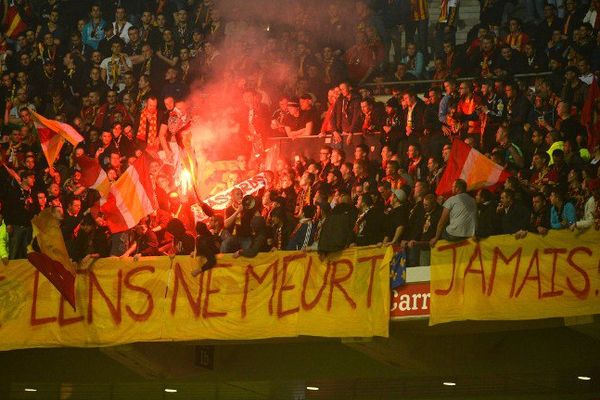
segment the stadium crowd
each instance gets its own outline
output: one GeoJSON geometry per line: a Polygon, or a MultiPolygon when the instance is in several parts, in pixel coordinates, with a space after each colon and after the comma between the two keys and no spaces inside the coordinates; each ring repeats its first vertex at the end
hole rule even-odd
{"type": "Polygon", "coordinates": [[[47,207],[63,209],[62,231],[70,256],[75,262],[105,256],[135,257],[164,254],[199,254],[208,260],[195,273],[214,265],[217,252],[249,257],[271,249],[314,250],[327,254],[354,245],[398,245],[407,249],[409,265],[427,265],[429,250],[440,239],[457,240],[501,234],[545,234],[549,229],[600,229],[600,140],[600,99],[595,77],[600,71],[600,12],[597,0],[583,4],[575,0],[542,2],[527,0],[525,8],[500,0],[481,1],[480,23],[470,29],[466,43],[455,43],[460,20],[458,0],[439,0],[439,15],[430,17],[428,1],[277,1],[275,13],[250,12],[247,5],[206,0],[48,1],[10,0],[0,35],[0,105],[3,109],[0,182],[0,259],[25,258],[32,235],[31,219],[47,207]],[[176,148],[185,149],[194,115],[192,97],[220,118],[231,118],[240,129],[217,154],[224,159],[238,159],[238,181],[263,171],[267,185],[252,197],[234,188],[225,212],[215,212],[191,193],[184,194],[177,188],[172,162],[176,148]],[[82,185],[77,156],[96,158],[112,183],[139,157],[148,157],[158,208],[128,231],[111,234],[98,207],[99,192],[82,185]],[[466,181],[457,180],[446,198],[435,194],[456,138],[464,141],[513,173],[502,188],[468,193],[466,181]],[[85,139],[75,147],[66,142],[53,165],[47,165],[32,112],[72,125],[85,139]],[[297,138],[315,135],[312,155],[279,160],[267,167],[265,153],[270,137],[297,138]],[[351,144],[351,137],[376,138],[379,145],[351,144]],[[196,222],[191,205],[199,202],[207,218],[196,222]],[[405,82],[427,78],[436,80],[429,84],[405,82]],[[538,75],[514,78],[524,72],[538,75]]]}

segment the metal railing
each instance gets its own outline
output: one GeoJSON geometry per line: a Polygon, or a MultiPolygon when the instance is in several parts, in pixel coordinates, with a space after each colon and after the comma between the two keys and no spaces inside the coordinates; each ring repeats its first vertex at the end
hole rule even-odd
{"type": "MultiPolygon", "coordinates": [[[[442,78],[442,80],[438,79],[439,80],[422,80],[400,81],[395,81],[375,83],[365,83],[359,86],[361,87],[394,86],[405,86],[426,84],[441,83],[445,82],[442,78]]],[[[511,76],[515,79],[524,78],[546,76],[551,75],[551,72],[548,71],[546,72],[533,73],[517,74],[511,76]]],[[[469,81],[482,78],[480,77],[460,77],[454,79],[457,81],[469,81]]],[[[502,78],[502,77],[492,76],[484,79],[493,79],[502,78]]]]}

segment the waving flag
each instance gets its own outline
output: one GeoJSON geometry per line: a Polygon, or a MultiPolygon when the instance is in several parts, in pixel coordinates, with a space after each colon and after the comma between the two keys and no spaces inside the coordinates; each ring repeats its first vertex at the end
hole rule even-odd
{"type": "Polygon", "coordinates": [[[38,122],[47,128],[58,134],[74,146],[75,146],[85,139],[72,127],[68,124],[59,121],[46,118],[34,111],[31,111],[33,116],[37,119],[38,122]]]}
{"type": "Polygon", "coordinates": [[[85,187],[95,189],[100,193],[102,199],[106,199],[110,190],[110,183],[107,174],[101,167],[97,159],[88,157],[84,155],[77,158],[77,163],[81,170],[81,176],[80,183],[85,187]]]}
{"type": "Polygon", "coordinates": [[[124,231],[133,227],[142,219],[154,211],[157,207],[156,198],[147,165],[146,157],[139,157],[119,178],[111,187],[107,197],[107,201],[101,206],[101,210],[105,215],[108,227],[112,233],[116,233],[124,231]]]}
{"type": "Polygon", "coordinates": [[[41,144],[42,150],[49,166],[53,166],[54,162],[58,157],[64,143],[64,138],[45,126],[35,121],[35,125],[41,144]]]}
{"type": "Polygon", "coordinates": [[[16,39],[19,35],[27,30],[28,26],[24,19],[30,19],[31,9],[27,4],[19,5],[9,0],[2,0],[2,14],[1,27],[6,37],[12,39],[16,39]]]}
{"type": "Polygon", "coordinates": [[[484,188],[492,188],[497,185],[502,184],[511,174],[500,165],[495,163],[475,149],[469,146],[459,139],[455,139],[452,144],[452,149],[445,170],[437,187],[436,194],[444,196],[452,194],[452,185],[456,179],[462,179],[466,181],[468,191],[484,188]]]}
{"type": "Polygon", "coordinates": [[[35,120],[35,124],[40,140],[41,146],[49,166],[52,166],[59,155],[65,140],[66,140],[74,146],[84,140],[84,139],[74,128],[67,124],[59,121],[48,119],[34,111],[30,110],[35,120]]]}
{"type": "Polygon", "coordinates": [[[54,208],[46,208],[32,219],[33,235],[39,245],[41,252],[29,252],[27,258],[59,291],[75,310],[75,269],[68,255],[60,227],[60,220],[56,214],[54,208]]]}

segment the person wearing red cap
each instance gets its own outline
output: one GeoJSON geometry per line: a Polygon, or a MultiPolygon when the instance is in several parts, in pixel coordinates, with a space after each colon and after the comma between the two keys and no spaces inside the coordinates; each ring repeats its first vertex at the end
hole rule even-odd
{"type": "Polygon", "coordinates": [[[596,230],[600,230],[600,178],[596,178],[588,181],[586,186],[589,193],[591,194],[584,207],[584,217],[570,226],[571,231],[576,229],[583,230],[590,228],[593,224],[596,230]]]}

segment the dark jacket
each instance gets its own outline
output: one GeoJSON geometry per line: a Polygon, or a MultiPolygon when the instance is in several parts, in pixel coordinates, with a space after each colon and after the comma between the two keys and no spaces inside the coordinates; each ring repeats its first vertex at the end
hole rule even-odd
{"type": "Polygon", "coordinates": [[[219,252],[219,241],[217,237],[212,234],[204,223],[198,222],[196,225],[196,231],[198,235],[196,238],[196,255],[205,257],[206,261],[201,270],[206,270],[212,268],[216,263],[216,259],[215,255],[219,252]]]}
{"type": "Polygon", "coordinates": [[[86,256],[90,254],[99,254],[100,257],[107,257],[110,253],[110,248],[109,233],[106,228],[99,227],[95,227],[93,231],[87,234],[83,229],[80,229],[72,244],[68,249],[69,255],[75,262],[79,262],[86,256]]]}
{"type": "Polygon", "coordinates": [[[541,227],[549,230],[551,229],[550,214],[550,207],[547,206],[538,212],[534,211],[530,214],[530,218],[528,226],[528,230],[531,232],[538,233],[537,228],[541,227]]]}
{"type": "Polygon", "coordinates": [[[476,237],[481,238],[485,238],[491,236],[496,235],[500,233],[499,217],[496,211],[498,205],[493,201],[486,202],[488,203],[478,205],[478,209],[477,211],[478,215],[477,220],[476,237]]]}
{"type": "MultiPolygon", "coordinates": [[[[412,131],[411,136],[419,137],[423,136],[423,132],[425,128],[425,118],[426,108],[427,108],[425,104],[422,100],[417,98],[417,101],[415,105],[411,115],[412,119],[411,121],[412,125],[412,131]]],[[[405,118],[408,118],[408,111],[405,115],[405,118]]]]}
{"type": "Polygon", "coordinates": [[[300,250],[305,248],[313,243],[315,236],[317,228],[316,224],[312,220],[300,221],[292,233],[286,246],[286,250],[300,250]]]}
{"type": "Polygon", "coordinates": [[[356,133],[361,132],[362,128],[362,117],[363,117],[360,105],[360,97],[352,93],[350,99],[350,100],[342,96],[338,97],[334,105],[331,124],[337,132],[356,133]]]}
{"type": "Polygon", "coordinates": [[[507,234],[513,234],[521,230],[527,230],[529,226],[530,215],[530,211],[525,206],[518,202],[516,202],[505,212],[501,213],[501,219],[502,233],[507,234]]]}
{"type": "Polygon", "coordinates": [[[353,229],[355,221],[353,216],[355,215],[354,207],[348,204],[343,203],[335,206],[329,215],[325,219],[322,226],[319,238],[318,247],[318,252],[327,253],[336,252],[344,249],[350,245],[354,239],[353,229]]]}
{"type": "Polygon", "coordinates": [[[375,206],[368,211],[364,216],[364,224],[361,229],[357,232],[356,244],[360,246],[373,245],[382,241],[385,233],[382,228],[385,224],[385,216],[383,208],[375,206]]]}
{"type": "Polygon", "coordinates": [[[266,226],[266,222],[262,216],[253,216],[251,222],[252,235],[251,238],[251,244],[249,248],[241,250],[240,254],[245,257],[254,257],[260,252],[264,252],[269,251],[269,247],[267,243],[268,237],[266,226]]]}

